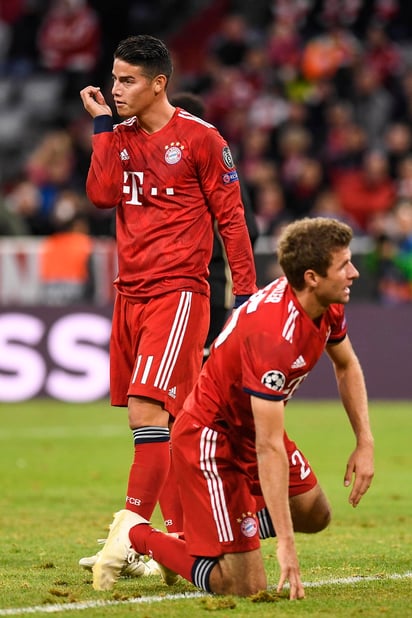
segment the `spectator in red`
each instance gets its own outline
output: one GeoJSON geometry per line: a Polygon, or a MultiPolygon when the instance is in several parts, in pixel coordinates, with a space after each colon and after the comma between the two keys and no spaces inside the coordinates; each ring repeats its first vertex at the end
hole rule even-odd
{"type": "Polygon", "coordinates": [[[286,19],[281,20],[277,19],[269,29],[267,44],[267,52],[268,58],[272,65],[278,68],[280,78],[284,77],[286,81],[296,75],[300,64],[302,43],[301,37],[294,22],[286,19]]]}
{"type": "Polygon", "coordinates": [[[228,140],[231,138],[229,129],[226,125],[226,123],[230,124],[228,118],[234,111],[239,109],[244,110],[248,109],[254,96],[255,92],[251,85],[245,78],[240,68],[236,67],[222,66],[217,66],[213,76],[213,84],[209,91],[204,97],[206,106],[208,111],[207,120],[225,134],[228,140]]]}
{"type": "Polygon", "coordinates": [[[363,56],[363,63],[368,67],[373,67],[381,83],[387,86],[393,84],[393,79],[400,76],[403,66],[402,56],[399,48],[389,37],[384,28],[381,24],[375,22],[368,27],[366,35],[366,44],[363,56]]]}
{"type": "Polygon", "coordinates": [[[276,19],[292,23],[296,23],[301,29],[305,25],[310,9],[310,2],[292,2],[289,0],[278,0],[271,3],[271,10],[276,19]]]}
{"type": "Polygon", "coordinates": [[[78,91],[93,79],[101,54],[101,24],[97,12],[88,4],[87,0],[57,0],[52,2],[39,28],[38,45],[41,65],[46,69],[53,72],[63,71],[67,77],[67,85],[71,86],[68,95],[78,97],[78,91]]]}
{"type": "Polygon", "coordinates": [[[385,153],[375,150],[366,152],[361,169],[354,169],[343,171],[336,175],[333,181],[333,185],[344,211],[352,217],[363,232],[367,233],[375,217],[392,208],[396,193],[396,184],[390,176],[388,159],[385,153]]]}

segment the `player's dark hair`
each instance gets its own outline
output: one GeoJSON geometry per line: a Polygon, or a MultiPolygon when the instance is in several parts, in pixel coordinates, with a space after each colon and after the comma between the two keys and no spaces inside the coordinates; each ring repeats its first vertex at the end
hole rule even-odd
{"type": "Polygon", "coordinates": [[[195,94],[190,92],[183,91],[174,94],[170,99],[170,103],[176,107],[180,107],[184,109],[190,113],[200,118],[204,118],[205,114],[205,105],[201,97],[195,94]]]}
{"type": "Polygon", "coordinates": [[[141,67],[146,75],[151,79],[161,74],[166,76],[168,82],[173,72],[173,66],[169,50],[161,40],[149,35],[134,35],[126,38],[119,43],[114,53],[114,58],[124,61],[132,65],[141,67]]]}
{"type": "Polygon", "coordinates": [[[348,247],[353,237],[352,229],[346,224],[333,218],[317,217],[311,218],[307,217],[296,221],[286,226],[280,235],[277,247],[278,261],[292,287],[298,290],[302,290],[304,286],[304,273],[310,268],[322,277],[326,277],[328,269],[332,262],[333,254],[336,250],[348,247]]]}

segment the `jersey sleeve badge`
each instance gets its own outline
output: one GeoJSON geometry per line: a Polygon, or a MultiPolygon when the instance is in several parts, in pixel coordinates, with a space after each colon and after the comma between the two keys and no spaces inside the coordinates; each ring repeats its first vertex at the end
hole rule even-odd
{"type": "Polygon", "coordinates": [[[263,385],[272,390],[277,392],[282,391],[285,385],[286,381],[286,377],[281,371],[277,370],[270,370],[263,374],[261,381],[263,385]]]}
{"type": "Polygon", "coordinates": [[[229,146],[226,145],[223,149],[222,154],[223,161],[225,165],[228,169],[232,169],[235,167],[232,155],[229,146]]]}
{"type": "Polygon", "coordinates": [[[233,170],[224,174],[223,173],[222,179],[224,184],[229,184],[233,182],[237,182],[238,180],[238,175],[236,170],[233,170]]]}

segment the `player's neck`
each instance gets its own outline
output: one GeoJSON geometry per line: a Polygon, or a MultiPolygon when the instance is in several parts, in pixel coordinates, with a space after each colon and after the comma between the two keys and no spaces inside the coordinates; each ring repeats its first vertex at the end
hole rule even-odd
{"type": "Polygon", "coordinates": [[[165,126],[166,126],[173,116],[176,109],[167,100],[163,100],[157,105],[152,106],[145,112],[138,116],[139,125],[146,133],[151,134],[160,130],[165,126]]]}
{"type": "Polygon", "coordinates": [[[300,291],[294,290],[294,292],[300,304],[305,312],[315,323],[315,324],[319,324],[320,320],[322,316],[325,312],[327,308],[319,303],[319,301],[315,295],[310,289],[304,288],[306,289],[300,291]]]}

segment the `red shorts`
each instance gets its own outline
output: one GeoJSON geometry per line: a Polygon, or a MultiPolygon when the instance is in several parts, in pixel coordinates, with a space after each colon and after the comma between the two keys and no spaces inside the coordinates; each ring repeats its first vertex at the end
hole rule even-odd
{"type": "MultiPolygon", "coordinates": [[[[315,487],[318,481],[316,476],[303,453],[298,448],[295,442],[291,440],[285,432],[284,441],[289,461],[289,497],[300,495],[315,487]]],[[[256,496],[257,510],[259,510],[265,506],[264,497],[260,494],[256,496]]]]}
{"type": "MultiPolygon", "coordinates": [[[[265,506],[262,495],[252,495],[250,478],[242,468],[241,462],[237,459],[225,434],[203,426],[193,416],[183,412],[176,419],[172,433],[172,446],[175,468],[180,490],[183,512],[191,514],[184,519],[184,533],[189,553],[194,556],[216,557],[226,553],[235,553],[249,551],[259,548],[260,542],[256,512],[265,506]]],[[[288,439],[285,433],[285,442],[290,464],[290,496],[304,493],[316,485],[317,480],[307,461],[294,442],[288,439]]]]}
{"type": "Polygon", "coordinates": [[[147,397],[161,402],[169,413],[174,416],[181,407],[198,376],[201,368],[204,343],[207,335],[209,323],[209,299],[204,295],[187,291],[177,291],[139,303],[130,302],[118,293],[114,307],[110,345],[110,380],[111,402],[113,406],[127,406],[129,396],[147,397]]]}

